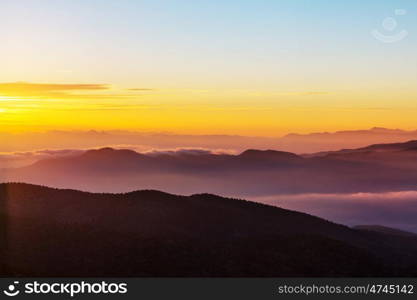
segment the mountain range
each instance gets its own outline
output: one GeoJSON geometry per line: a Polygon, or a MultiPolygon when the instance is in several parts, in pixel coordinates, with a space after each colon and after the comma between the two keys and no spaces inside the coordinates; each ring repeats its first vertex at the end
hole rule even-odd
{"type": "Polygon", "coordinates": [[[361,148],[302,155],[276,150],[247,150],[239,154],[216,154],[205,151],[162,152],[149,154],[110,148],[94,149],[68,156],[41,160],[31,165],[19,168],[3,169],[0,175],[0,181],[7,182],[13,181],[98,192],[125,192],[138,189],[156,189],[179,194],[203,193],[209,191],[216,194],[240,197],[306,193],[343,193],[405,191],[417,189],[417,140],[402,143],[386,144],[377,144],[361,148]]]}
{"type": "Polygon", "coordinates": [[[124,131],[123,130],[103,131],[92,130],[86,131],[58,131],[15,133],[0,132],[0,153],[11,152],[25,153],[31,151],[42,149],[84,149],[97,148],[105,146],[124,147],[141,151],[162,150],[182,148],[197,148],[211,150],[224,150],[237,153],[242,152],[248,148],[282,150],[299,154],[342,149],[363,147],[369,144],[403,142],[409,140],[417,139],[417,130],[406,130],[375,127],[370,129],[358,130],[348,130],[331,132],[299,133],[292,133],[281,136],[277,135],[269,137],[261,136],[227,135],[222,134],[200,135],[193,135],[169,133],[124,131]]]}
{"type": "Polygon", "coordinates": [[[198,194],[190,196],[179,196],[152,190],[137,191],[123,194],[89,193],[72,190],[62,190],[26,184],[0,184],[0,240],[0,276],[63,276],[69,277],[76,276],[116,277],[135,276],[148,277],[159,276],[209,277],[300,276],[417,276],[417,238],[413,235],[398,234],[394,231],[352,228],[330,222],[310,215],[252,202],[221,197],[209,194],[198,194]]]}

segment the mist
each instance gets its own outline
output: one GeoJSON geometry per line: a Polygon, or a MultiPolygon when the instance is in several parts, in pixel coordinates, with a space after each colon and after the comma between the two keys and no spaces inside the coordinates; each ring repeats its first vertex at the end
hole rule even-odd
{"type": "Polygon", "coordinates": [[[417,191],[404,191],[402,192],[372,193],[331,194],[310,194],[288,195],[276,195],[264,197],[250,197],[251,200],[284,208],[303,212],[321,217],[336,222],[351,226],[360,225],[381,225],[400,229],[417,233],[417,191]]]}

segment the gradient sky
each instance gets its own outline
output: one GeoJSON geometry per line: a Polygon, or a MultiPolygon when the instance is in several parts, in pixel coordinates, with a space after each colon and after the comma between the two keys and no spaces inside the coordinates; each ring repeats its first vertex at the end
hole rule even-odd
{"type": "Polygon", "coordinates": [[[274,136],[286,133],[367,128],[375,126],[416,129],[417,108],[417,2],[412,0],[352,1],[297,0],[293,1],[207,1],[49,0],[1,0],[0,5],[0,131],[30,131],[60,129],[121,129],[201,134],[213,133],[274,136]],[[382,43],[370,34],[374,28],[387,35],[394,35],[404,29],[408,31],[408,37],[396,43],[382,43]],[[381,24],[385,17],[395,17],[399,26],[390,33],[381,24]],[[395,9],[406,9],[406,15],[395,15],[395,9]]]}

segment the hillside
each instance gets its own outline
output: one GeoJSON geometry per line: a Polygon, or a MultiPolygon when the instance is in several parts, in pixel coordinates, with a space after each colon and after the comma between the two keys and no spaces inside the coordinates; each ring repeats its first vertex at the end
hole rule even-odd
{"type": "Polygon", "coordinates": [[[356,225],[358,226],[354,226],[354,228],[360,230],[364,230],[373,232],[377,232],[385,234],[398,236],[411,237],[417,238],[417,234],[410,232],[384,226],[378,225],[356,225]]]}
{"type": "Polygon", "coordinates": [[[417,239],[403,236],[389,236],[368,231],[356,230],[305,214],[241,200],[224,198],[208,194],[188,196],[178,196],[150,190],[121,194],[97,194],[12,183],[0,185],[1,226],[4,230],[0,236],[3,241],[1,268],[2,276],[217,276],[415,276],[417,268],[417,239]]]}

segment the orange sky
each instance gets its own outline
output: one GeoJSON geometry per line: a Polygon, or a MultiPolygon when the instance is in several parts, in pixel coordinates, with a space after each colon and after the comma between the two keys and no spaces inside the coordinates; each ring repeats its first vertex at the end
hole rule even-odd
{"type": "Polygon", "coordinates": [[[108,84],[63,84],[14,82],[16,83],[0,83],[0,123],[2,130],[15,132],[59,129],[74,130],[102,129],[106,130],[117,129],[198,134],[233,134],[267,136],[276,136],[291,132],[333,131],[338,130],[367,128],[375,126],[410,129],[415,128],[415,116],[417,107],[410,100],[415,95],[410,91],[401,91],[395,94],[398,99],[388,92],[371,91],[367,93],[363,91],[351,92],[317,90],[293,91],[233,89],[163,89],[118,87],[108,84]]]}
{"type": "Polygon", "coordinates": [[[204,5],[186,3],[179,0],[164,4],[144,1],[100,2],[89,5],[79,0],[60,2],[46,0],[27,3],[5,0],[0,3],[0,18],[4,32],[0,49],[0,130],[10,132],[61,130],[110,130],[114,129],[191,134],[231,134],[265,136],[278,136],[291,132],[332,131],[378,127],[416,129],[415,117],[417,113],[417,41],[413,30],[417,26],[412,13],[416,5],[405,1],[398,2],[407,13],[397,17],[398,30],[405,28],[409,34],[405,39],[393,44],[384,43],[371,36],[372,29],[381,27],[381,21],[394,13],[396,8],[387,2],[338,4],[318,0],[312,8],[310,1],[257,3],[243,0],[238,13],[232,3],[209,1],[204,5]]]}

